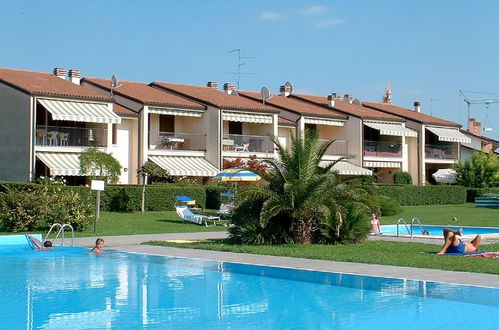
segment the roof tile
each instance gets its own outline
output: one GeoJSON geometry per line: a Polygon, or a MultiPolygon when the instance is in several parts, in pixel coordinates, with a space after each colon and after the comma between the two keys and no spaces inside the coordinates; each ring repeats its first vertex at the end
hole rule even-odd
{"type": "Polygon", "coordinates": [[[22,70],[4,68],[0,68],[0,82],[4,83],[12,87],[20,90],[28,94],[49,96],[70,98],[91,99],[110,101],[110,98],[71,82],[60,78],[50,73],[22,70]]]}

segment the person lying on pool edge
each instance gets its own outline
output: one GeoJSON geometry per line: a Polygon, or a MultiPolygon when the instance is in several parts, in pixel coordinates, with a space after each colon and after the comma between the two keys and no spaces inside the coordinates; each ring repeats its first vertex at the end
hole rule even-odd
{"type": "Polygon", "coordinates": [[[460,235],[461,237],[463,229],[461,227],[458,231],[454,231],[449,228],[444,228],[443,230],[444,240],[444,244],[441,250],[436,254],[441,255],[448,253],[470,253],[475,252],[478,250],[481,240],[481,236],[477,235],[471,242],[467,243],[461,240],[460,235]]]}
{"type": "Polygon", "coordinates": [[[38,248],[40,250],[44,250],[51,249],[52,247],[52,242],[47,240],[43,244],[38,241],[37,239],[30,234],[26,234],[27,238],[32,242],[31,246],[34,247],[38,248]]]}

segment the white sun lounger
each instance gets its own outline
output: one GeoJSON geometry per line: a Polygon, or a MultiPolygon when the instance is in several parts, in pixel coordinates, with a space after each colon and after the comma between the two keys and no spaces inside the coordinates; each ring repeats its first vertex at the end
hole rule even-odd
{"type": "Polygon", "coordinates": [[[177,214],[181,219],[198,224],[202,224],[204,223],[207,227],[209,226],[208,221],[213,221],[213,226],[217,225],[216,224],[215,221],[220,219],[220,217],[216,216],[212,216],[200,214],[193,213],[191,209],[187,206],[183,205],[179,205],[175,206],[177,214]]]}

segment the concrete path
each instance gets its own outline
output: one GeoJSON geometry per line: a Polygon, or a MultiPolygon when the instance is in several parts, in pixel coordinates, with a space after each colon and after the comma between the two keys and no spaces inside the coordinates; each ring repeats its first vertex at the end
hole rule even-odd
{"type": "MultiPolygon", "coordinates": [[[[200,232],[196,233],[183,233],[113,236],[104,236],[106,247],[126,252],[176,257],[182,257],[250,264],[310,270],[382,277],[452,283],[499,288],[499,275],[447,271],[432,269],[354,263],[307,259],[303,258],[281,257],[250,254],[168,247],[143,245],[139,245],[145,241],[164,240],[185,240],[218,239],[227,238],[227,232],[200,232]]],[[[95,237],[75,238],[75,245],[90,247],[95,243],[95,237]]]]}

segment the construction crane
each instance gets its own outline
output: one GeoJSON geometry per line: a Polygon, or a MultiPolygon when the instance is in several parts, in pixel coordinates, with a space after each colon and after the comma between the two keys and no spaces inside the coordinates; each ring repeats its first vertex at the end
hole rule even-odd
{"type": "MultiPolygon", "coordinates": [[[[467,117],[469,121],[469,119],[471,115],[471,105],[482,104],[486,105],[485,106],[487,111],[486,116],[486,125],[489,124],[490,119],[489,121],[488,111],[490,104],[492,104],[499,103],[499,99],[490,99],[492,98],[480,99],[472,100],[467,97],[464,93],[471,93],[489,95],[495,95],[497,96],[499,94],[487,93],[483,92],[463,91],[460,89],[459,91],[461,96],[463,97],[463,101],[467,104],[467,117]]],[[[484,126],[484,131],[492,131],[492,128],[484,126]]]]}

